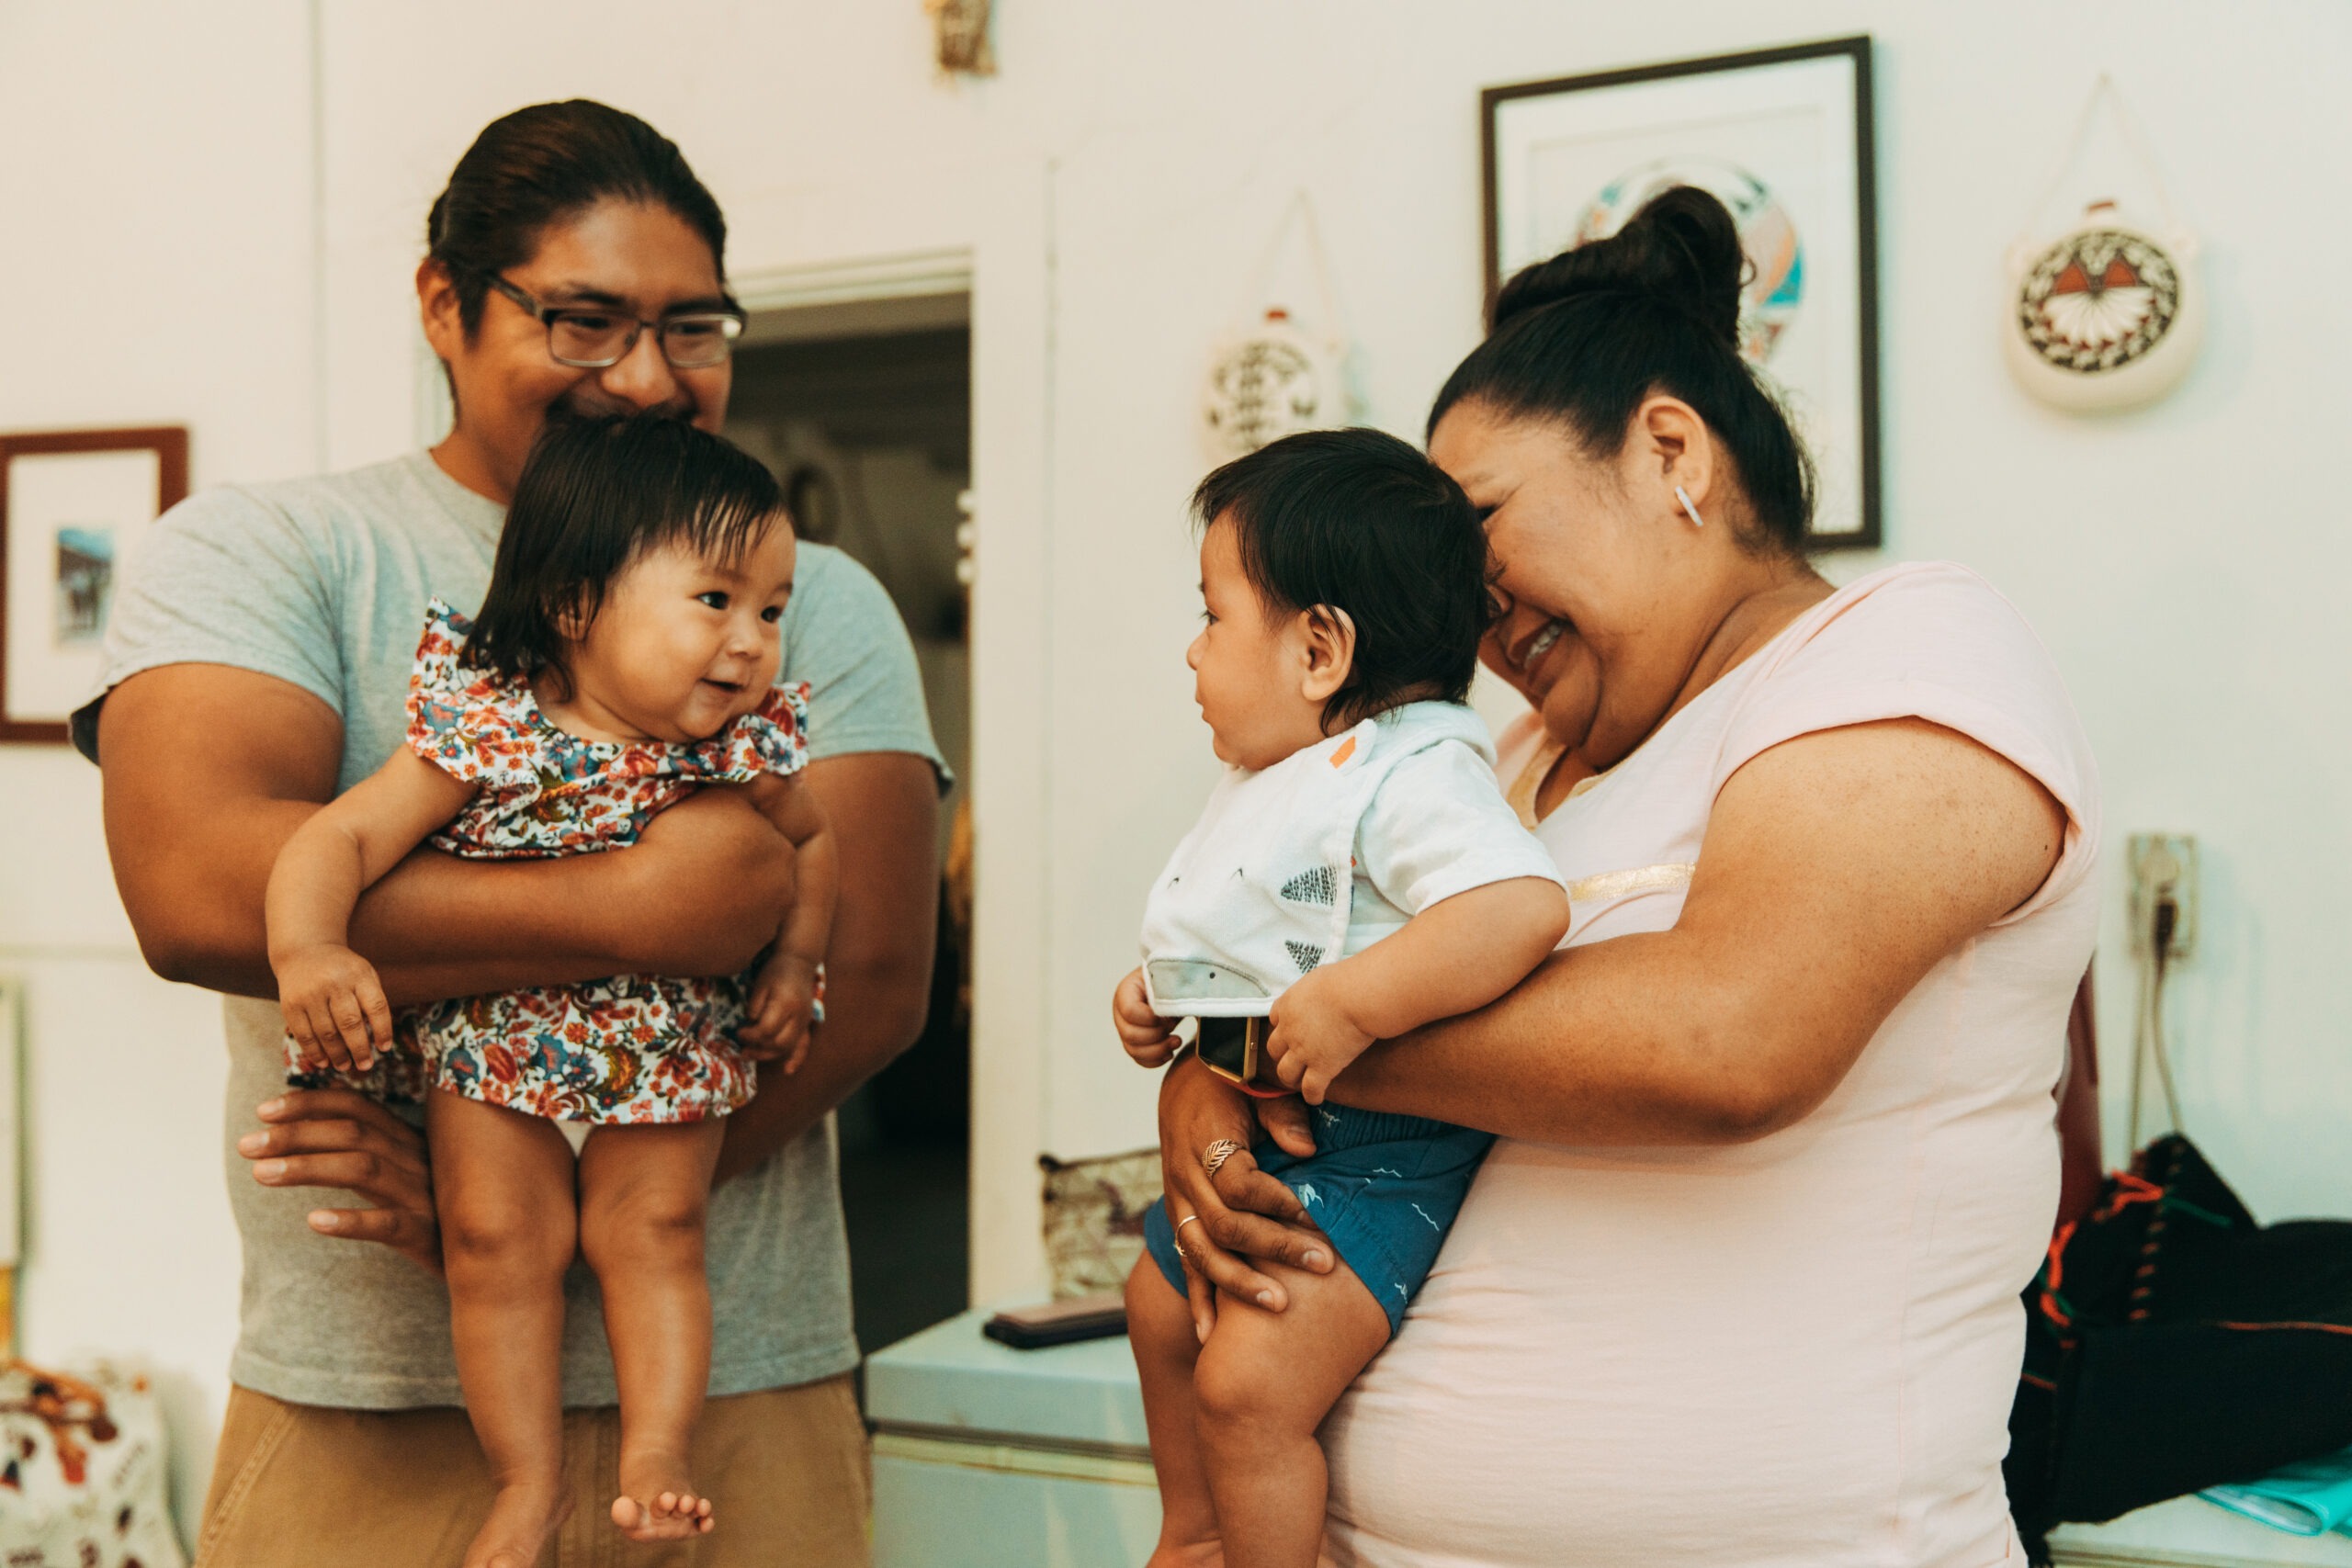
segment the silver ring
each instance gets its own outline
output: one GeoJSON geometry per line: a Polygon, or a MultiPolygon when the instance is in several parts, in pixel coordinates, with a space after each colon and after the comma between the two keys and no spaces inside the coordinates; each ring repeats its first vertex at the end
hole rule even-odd
{"type": "Polygon", "coordinates": [[[1179,1222],[1175,1227],[1175,1250],[1180,1258],[1189,1259],[1190,1256],[1182,1246],[1181,1234],[1183,1225],[1196,1222],[1201,1218],[1197,1213],[1179,1222]]]}
{"type": "Polygon", "coordinates": [[[1233,1154],[1244,1152],[1247,1145],[1231,1139],[1220,1139],[1214,1142],[1203,1151],[1201,1157],[1204,1173],[1213,1179],[1233,1154]]]}

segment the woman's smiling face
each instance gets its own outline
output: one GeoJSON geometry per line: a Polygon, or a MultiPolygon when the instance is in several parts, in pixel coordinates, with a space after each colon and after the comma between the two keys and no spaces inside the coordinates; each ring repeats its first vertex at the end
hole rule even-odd
{"type": "Polygon", "coordinates": [[[1671,618],[1676,559],[1695,541],[1660,525],[1653,484],[1642,482],[1631,441],[1625,457],[1591,457],[1563,428],[1540,421],[1506,419],[1467,401],[1449,411],[1431,434],[1430,456],[1456,479],[1483,515],[1503,612],[1481,647],[1482,661],[1539,709],[1550,736],[1604,768],[1638,744],[1670,705],[1688,662],[1679,663],[1669,682],[1656,636],[1671,618]]]}

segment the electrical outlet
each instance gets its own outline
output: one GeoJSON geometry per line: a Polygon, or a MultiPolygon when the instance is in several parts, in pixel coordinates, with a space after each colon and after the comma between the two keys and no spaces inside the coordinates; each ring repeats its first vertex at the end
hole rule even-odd
{"type": "Polygon", "coordinates": [[[2176,909],[2164,956],[2168,964],[2187,959],[2193,951],[2198,923],[2198,865],[2196,839],[2187,834],[2136,833],[2130,836],[2128,849],[2131,881],[2129,914],[2132,954],[2143,958],[2154,955],[2156,918],[2159,906],[2168,898],[2176,909]]]}

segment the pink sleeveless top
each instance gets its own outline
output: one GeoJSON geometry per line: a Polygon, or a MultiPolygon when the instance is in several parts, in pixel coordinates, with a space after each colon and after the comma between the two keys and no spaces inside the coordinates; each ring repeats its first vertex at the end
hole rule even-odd
{"type": "MultiPolygon", "coordinates": [[[[2041,781],[2069,814],[2062,859],[2034,898],[1940,962],[1894,1011],[1830,1099],[1795,1127],[1734,1147],[1579,1148],[1501,1141],[1488,1159],[1403,1331],[1341,1402],[1325,1430],[1333,1474],[1328,1562],[1367,1568],[1967,1568],[2021,1561],[1998,1472],[2024,1337],[2018,1298],[2048,1241],[2059,1186],[2052,1093],[2064,1062],[2065,1016],[2096,936],[2098,788],[2085,734],[2048,653],[2011,604],[1972,572],[1946,563],[1884,570],[1839,591],[1706,691],[1609,773],[1582,787],[1536,829],[1571,886],[1571,946],[1675,925],[1717,791],[1744,762],[1787,739],[1857,723],[1916,716],[1971,737],[2041,781]]],[[[1509,783],[1542,740],[1532,715],[1505,734],[1500,775],[1509,783]]]]}

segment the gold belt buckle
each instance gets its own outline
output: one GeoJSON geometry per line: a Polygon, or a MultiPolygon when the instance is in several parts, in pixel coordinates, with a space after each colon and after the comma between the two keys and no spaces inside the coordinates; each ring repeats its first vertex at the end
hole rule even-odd
{"type": "Polygon", "coordinates": [[[1280,1096],[1291,1092],[1281,1084],[1264,1047],[1271,1030],[1271,1020],[1262,1016],[1198,1018],[1197,1053],[1202,1062],[1215,1074],[1258,1096],[1280,1096]]]}

